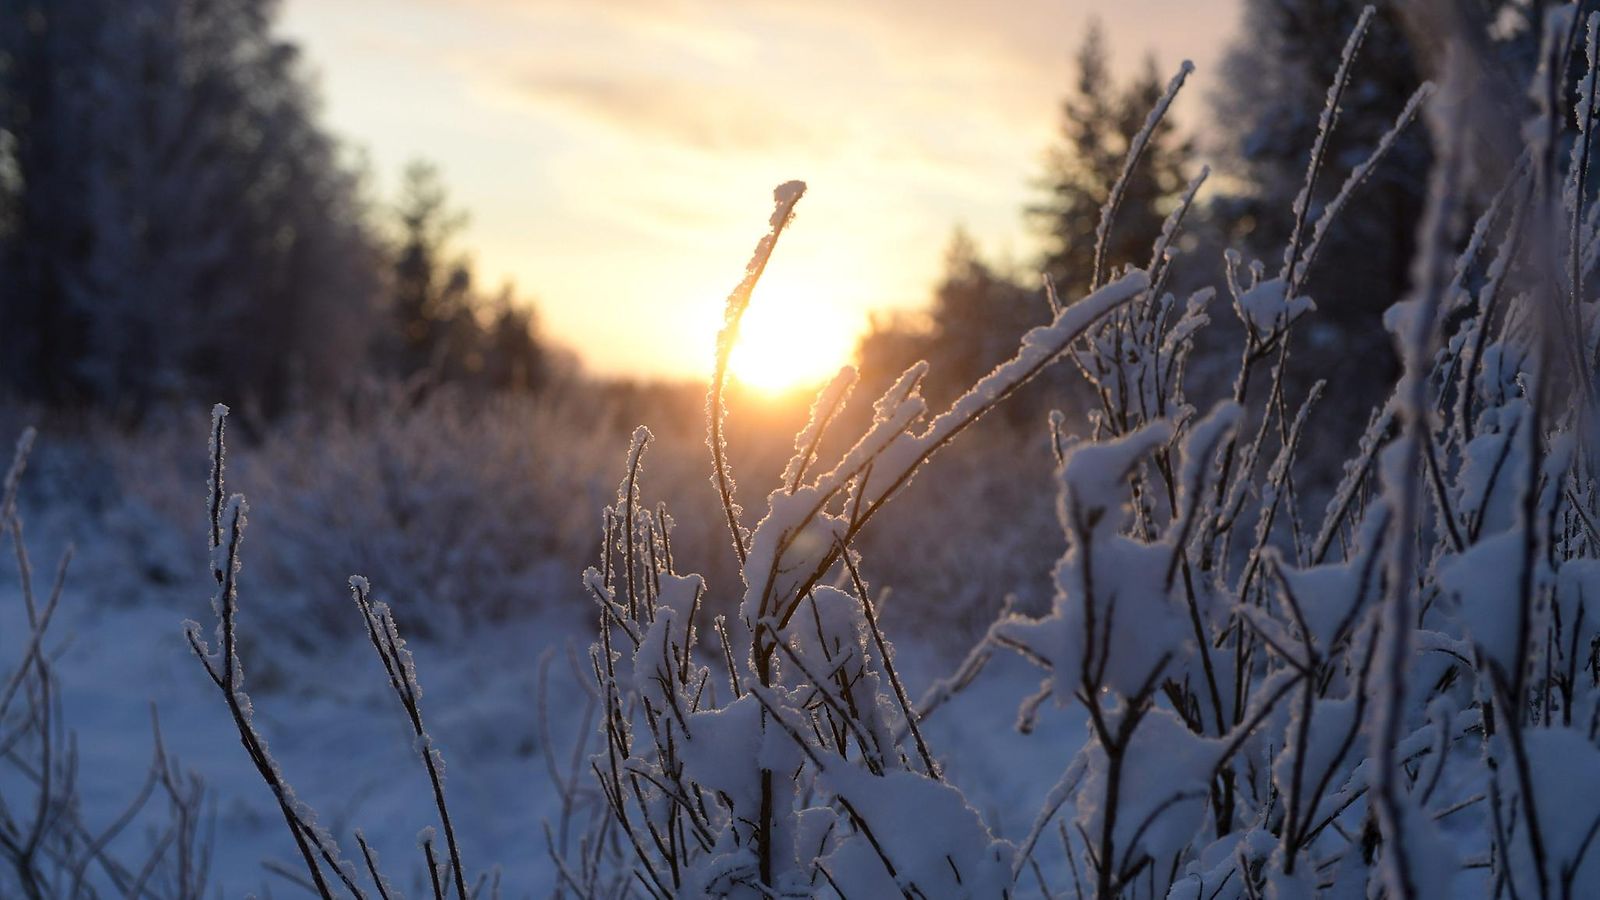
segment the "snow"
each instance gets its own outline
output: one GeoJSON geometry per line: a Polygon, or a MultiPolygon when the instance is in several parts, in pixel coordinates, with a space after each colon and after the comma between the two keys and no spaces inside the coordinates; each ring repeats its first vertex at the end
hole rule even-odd
{"type": "MultiPolygon", "coordinates": [[[[1600,749],[1582,734],[1571,729],[1538,729],[1529,733],[1527,752],[1536,802],[1548,842],[1546,849],[1546,876],[1552,885],[1567,884],[1568,897],[1594,896],[1600,889],[1600,858],[1586,852],[1600,821],[1600,780],[1593,776],[1600,768],[1600,749]]],[[[1525,879],[1519,890],[1533,894],[1538,890],[1532,879],[1525,879]]]]}
{"type": "MultiPolygon", "coordinates": [[[[1202,824],[1209,784],[1220,755],[1220,742],[1195,735],[1171,712],[1154,709],[1142,722],[1127,750],[1121,776],[1126,787],[1117,809],[1114,841],[1120,868],[1148,855],[1163,872],[1189,843],[1202,824]]],[[[1094,741],[1084,751],[1088,759],[1086,779],[1080,789],[1076,823],[1086,835],[1096,836],[1102,833],[1107,809],[1092,799],[1106,796],[1108,759],[1102,747],[1094,741]]]]}
{"type": "Polygon", "coordinates": [[[826,768],[821,782],[859,816],[865,827],[818,862],[827,867],[844,896],[889,896],[902,891],[918,896],[961,898],[1001,898],[1009,891],[1014,846],[994,839],[977,812],[957,788],[912,772],[898,771],[879,777],[847,764],[826,768]],[[871,834],[895,868],[892,879],[869,845],[866,834],[871,834]]]}
{"type": "MultiPolygon", "coordinates": [[[[149,763],[149,702],[157,704],[169,754],[205,778],[217,816],[213,883],[228,895],[285,893],[286,882],[262,868],[264,859],[295,866],[294,850],[267,789],[259,779],[216,692],[192,657],[175,623],[203,611],[210,579],[202,566],[185,585],[140,587],[133,603],[107,605],[96,600],[100,585],[69,577],[50,645],[68,639],[56,666],[63,683],[63,712],[76,731],[87,816],[104,819],[123,805],[149,763]]],[[[286,776],[360,865],[352,829],[360,827],[395,886],[409,896],[426,896],[417,835],[436,816],[409,729],[352,611],[335,651],[303,655],[286,646],[265,647],[247,639],[259,622],[252,609],[271,600],[253,595],[248,558],[240,581],[244,664],[253,678],[256,721],[286,776]]],[[[560,818],[559,798],[543,774],[546,765],[534,718],[540,652],[589,640],[588,628],[560,612],[473,631],[449,643],[410,642],[426,695],[429,732],[451,762],[446,786],[470,881],[496,865],[505,884],[541,893],[557,879],[540,838],[541,821],[560,818]]],[[[950,779],[960,782],[969,804],[1016,840],[1025,835],[1038,800],[1034,786],[1038,772],[1054,772],[1061,749],[1081,743],[1081,724],[1064,715],[1046,715],[1037,734],[1025,738],[1011,730],[1014,703],[1035,679],[1027,665],[1001,660],[924,723],[950,779]]],[[[583,720],[587,690],[559,660],[552,668],[550,720],[557,769],[566,770],[569,742],[583,720]]],[[[0,568],[0,658],[14,659],[27,633],[12,571],[0,568]]],[[[705,774],[710,783],[753,768],[715,764],[756,755],[735,725],[708,727],[703,740],[720,748],[705,774]]],[[[915,694],[951,668],[951,662],[913,643],[896,654],[915,694]]],[[[33,554],[50,559],[62,540],[33,537],[33,554]]],[[[145,837],[132,828],[113,846],[137,847],[145,837]]],[[[1052,867],[1060,858],[1048,844],[1043,856],[1052,867]]],[[[100,568],[90,548],[82,567],[100,568]]]]}
{"type": "Polygon", "coordinates": [[[1059,515],[1070,538],[1069,550],[1056,570],[1057,593],[1051,614],[1038,621],[1015,615],[997,622],[991,631],[997,639],[1022,651],[1048,668],[1054,697],[1061,704],[1072,703],[1081,692],[1106,688],[1123,698],[1137,695],[1153,676],[1180,654],[1185,630],[1180,610],[1169,596],[1168,549],[1160,545],[1146,545],[1121,534],[1131,516],[1123,497],[1127,478],[1144,458],[1171,439],[1171,426],[1158,422],[1115,442],[1076,446],[1061,472],[1062,496],[1059,515]]]}
{"type": "MultiPolygon", "coordinates": [[[[282,818],[244,751],[225,708],[190,654],[174,622],[193,607],[193,589],[150,591],[135,606],[98,607],[92,586],[69,582],[57,635],[72,637],[56,668],[63,683],[63,711],[77,734],[81,782],[91,820],[102,820],[127,800],[148,762],[149,702],[159,710],[168,753],[207,780],[217,817],[215,883],[234,896],[248,891],[282,893],[284,883],[260,867],[267,858],[297,864],[282,818]]],[[[425,778],[416,762],[412,738],[352,613],[346,653],[303,660],[281,650],[256,658],[245,648],[245,662],[257,683],[253,718],[299,795],[317,806],[330,829],[344,837],[357,824],[387,861],[391,877],[415,897],[419,855],[413,850],[417,827],[435,817],[425,778]]],[[[453,653],[442,647],[415,647],[430,692],[429,725],[452,756],[449,785],[453,812],[463,821],[469,864],[501,863],[514,883],[548,884],[547,861],[530,851],[540,817],[557,815],[551,794],[540,778],[531,724],[535,676],[526,647],[562,639],[531,622],[502,632],[475,636],[479,654],[453,653]]],[[[26,630],[17,626],[21,602],[9,588],[0,594],[0,647],[10,660],[26,630]]],[[[144,838],[133,829],[118,841],[136,848],[144,838]]],[[[578,710],[564,704],[562,722],[571,722],[578,710]]]]}
{"type": "Polygon", "coordinates": [[[794,444],[795,453],[785,468],[781,480],[787,485],[797,485],[815,458],[818,445],[827,426],[847,400],[857,380],[857,370],[851,366],[844,366],[818,394],[811,408],[806,426],[796,436],[794,444]]]}
{"type": "Polygon", "coordinates": [[[870,505],[880,503],[907,481],[913,472],[939,448],[969,426],[993,406],[1065,352],[1069,346],[1102,317],[1139,297],[1149,286],[1149,274],[1136,269],[1074,303],[1065,306],[1052,322],[1024,333],[1018,353],[984,377],[929,424],[920,435],[902,431],[880,455],[875,467],[875,475],[865,496],[870,505]]]}
{"type": "Polygon", "coordinates": [[[1264,341],[1278,334],[1303,315],[1316,308],[1311,298],[1303,296],[1288,296],[1288,288],[1281,277],[1259,282],[1245,291],[1235,300],[1240,317],[1260,340],[1264,341]]]}
{"type": "Polygon", "coordinates": [[[1482,540],[1457,557],[1448,561],[1440,569],[1440,584],[1450,595],[1462,626],[1488,661],[1508,671],[1513,667],[1517,652],[1518,631],[1516,621],[1519,606],[1508,599],[1520,595],[1520,582],[1524,565],[1524,533],[1519,529],[1513,529],[1482,540]]]}

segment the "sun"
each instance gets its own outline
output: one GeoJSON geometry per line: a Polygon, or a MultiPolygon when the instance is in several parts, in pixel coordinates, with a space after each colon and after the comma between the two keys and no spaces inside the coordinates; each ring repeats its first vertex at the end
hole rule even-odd
{"type": "Polygon", "coordinates": [[[824,382],[851,360],[860,327],[842,311],[809,295],[804,287],[779,281],[759,284],[741,323],[739,337],[728,364],[736,382],[766,393],[780,393],[824,382]]]}

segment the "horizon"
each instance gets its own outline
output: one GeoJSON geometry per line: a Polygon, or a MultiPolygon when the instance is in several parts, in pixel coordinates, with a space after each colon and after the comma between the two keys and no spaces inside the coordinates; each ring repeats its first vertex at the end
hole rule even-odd
{"type": "Polygon", "coordinates": [[[1198,66],[1173,114],[1190,131],[1205,108],[1215,65],[1234,30],[1238,0],[1142,0],[1113,9],[1092,0],[1014,0],[980,15],[955,3],[912,14],[903,3],[863,10],[837,1],[801,9],[789,0],[767,0],[727,13],[699,0],[598,5],[480,0],[469,3],[288,0],[280,29],[300,45],[320,91],[326,125],[370,163],[379,202],[389,203],[405,163],[421,158],[439,165],[453,203],[471,216],[456,245],[469,253],[480,285],[515,284],[518,298],[533,301],[543,333],[572,350],[591,374],[668,380],[705,378],[724,301],[765,222],[773,186],[794,178],[808,182],[808,195],[755,297],[746,329],[747,357],[767,360],[761,372],[746,364],[739,373],[755,388],[775,390],[826,379],[850,356],[872,313],[925,308],[953,230],[967,229],[988,259],[1025,269],[1040,247],[1023,214],[1058,126],[1059,106],[1085,26],[1099,17],[1119,83],[1152,54],[1163,77],[1188,58],[1198,66]],[[805,335],[791,334],[792,309],[805,305],[805,335]]]}

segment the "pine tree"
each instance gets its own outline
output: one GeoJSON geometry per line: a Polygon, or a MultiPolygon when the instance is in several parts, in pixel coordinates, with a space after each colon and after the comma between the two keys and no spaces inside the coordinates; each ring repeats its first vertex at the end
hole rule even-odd
{"type": "Polygon", "coordinates": [[[937,402],[951,400],[961,390],[1008,358],[1023,333],[1047,319],[1047,305],[1039,292],[1026,289],[982,259],[978,247],[968,233],[958,227],[946,248],[944,276],[936,289],[930,313],[933,326],[927,353],[937,364],[930,374],[929,395],[937,402]]]}
{"type": "Polygon", "coordinates": [[[442,363],[452,325],[466,310],[472,277],[464,261],[447,259],[451,239],[466,223],[466,215],[449,207],[446,189],[435,165],[417,160],[406,167],[395,215],[399,233],[393,256],[391,312],[398,341],[390,356],[396,372],[405,378],[442,363]]]}
{"type": "MultiPolygon", "coordinates": [[[[1209,212],[1229,243],[1276,267],[1295,219],[1294,203],[1305,182],[1307,163],[1342,47],[1369,0],[1245,0],[1240,36],[1222,63],[1222,87],[1211,99],[1220,138],[1216,151],[1219,181],[1234,190],[1212,203],[1209,212]]],[[[1323,241],[1314,267],[1306,273],[1305,292],[1313,298],[1339,298],[1319,305],[1318,316],[1297,339],[1295,352],[1309,354],[1300,371],[1341,384],[1336,401],[1358,416],[1378,400],[1398,367],[1388,333],[1379,324],[1384,311],[1409,290],[1415,235],[1424,204],[1430,157],[1427,129],[1417,123],[1405,131],[1347,205],[1323,241]]],[[[1305,220],[1314,222],[1354,168],[1368,158],[1437,59],[1436,35],[1426,33],[1427,14],[1408,19],[1402,8],[1379,4],[1343,94],[1323,167],[1311,193],[1305,220]]],[[[1539,17],[1518,0],[1475,0],[1449,7],[1466,32],[1482,37],[1487,63],[1500,71],[1483,73],[1516,102],[1527,102],[1526,86],[1537,61],[1538,28],[1527,23],[1539,17]]],[[[1531,107],[1505,110],[1506,122],[1517,122],[1534,112],[1531,107]]],[[[1477,185],[1480,203],[1500,185],[1477,185]]]]}
{"type": "MultiPolygon", "coordinates": [[[[1046,323],[1049,309],[1041,291],[1027,288],[982,258],[978,245],[964,229],[957,227],[946,246],[943,271],[925,315],[874,318],[872,329],[862,339],[856,352],[863,379],[870,389],[884,387],[917,359],[932,363],[922,391],[935,405],[948,403],[970,384],[1008,358],[1027,329],[1046,323]]],[[[1028,417],[1037,412],[1029,398],[1037,393],[1029,388],[1026,396],[1012,407],[1016,416],[1028,417]]]]}
{"type": "MultiPolygon", "coordinates": [[[[1048,150],[1043,187],[1048,197],[1029,211],[1044,231],[1047,243],[1043,268],[1054,280],[1065,299],[1077,297],[1089,287],[1102,208],[1121,170],[1129,146],[1166,86],[1154,60],[1147,58],[1141,73],[1122,90],[1111,79],[1102,28],[1092,21],[1077,55],[1073,89],[1061,104],[1060,142],[1048,150]]],[[[1155,131],[1139,166],[1132,172],[1123,204],[1108,240],[1108,262],[1113,266],[1144,262],[1175,195],[1183,189],[1193,151],[1190,142],[1180,137],[1171,119],[1164,119],[1155,131]]]]}
{"type": "Polygon", "coordinates": [[[383,354],[392,373],[408,379],[421,375],[434,382],[471,382],[497,389],[535,389],[544,383],[547,364],[545,350],[538,337],[532,305],[516,299],[514,288],[508,284],[492,300],[479,295],[470,263],[453,251],[452,242],[468,219],[451,205],[441,173],[433,164],[417,160],[406,168],[395,213],[396,235],[392,252],[391,332],[383,354]]]}
{"type": "Polygon", "coordinates": [[[508,284],[501,291],[491,305],[492,316],[484,331],[484,378],[490,386],[501,390],[530,391],[544,387],[549,379],[551,366],[547,351],[539,337],[537,315],[531,303],[517,300],[512,286],[508,284]]]}
{"type": "MultiPolygon", "coordinates": [[[[1089,289],[1101,210],[1122,170],[1128,148],[1167,86],[1154,61],[1148,58],[1140,74],[1120,90],[1111,77],[1101,27],[1092,21],[1076,57],[1074,87],[1062,102],[1060,142],[1047,150],[1044,201],[1026,211],[1043,231],[1048,246],[1041,264],[1068,302],[1089,289]]],[[[924,321],[912,321],[904,317],[876,321],[857,351],[866,382],[885,383],[917,358],[934,363],[923,391],[936,402],[943,402],[1001,362],[1028,328],[1045,323],[1049,311],[1043,292],[983,260],[971,237],[957,228],[946,249],[944,270],[924,321]]],[[[1121,210],[1108,239],[1109,266],[1144,265],[1174,199],[1185,187],[1192,148],[1169,120],[1162,120],[1129,180],[1121,210]]],[[[1005,414],[1017,421],[1036,424],[1042,407],[1059,405],[1071,380],[1050,375],[1029,386],[1005,414]]]]}

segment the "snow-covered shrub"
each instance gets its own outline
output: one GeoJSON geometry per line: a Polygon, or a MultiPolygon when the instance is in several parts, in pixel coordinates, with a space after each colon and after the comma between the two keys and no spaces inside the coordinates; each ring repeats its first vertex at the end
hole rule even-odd
{"type": "MultiPolygon", "coordinates": [[[[1225,289],[1244,335],[1232,395],[1213,402],[1186,396],[1186,360],[1216,301],[1212,290],[1181,299],[1165,291],[1179,231],[1204,174],[1176,208],[1145,269],[1111,274],[1097,252],[1091,292],[1024,337],[1016,356],[936,415],[917,394],[926,366],[914,366],[874,404],[872,421],[841,455],[817,452],[854,382],[848,369],[821,393],[757,525],[747,530],[726,459],[721,383],[743,311],[804,187],[780,186],[771,227],[729,303],[708,410],[714,480],[743,580],[738,613],[707,620],[707,583],[674,563],[672,516],[643,499],[647,430],[635,433],[615,502],[604,511],[601,563],[585,575],[600,616],[590,661],[602,703],[601,748],[589,761],[609,811],[576,856],[557,854],[564,894],[675,896],[999,897],[1026,894],[1114,897],[1580,897],[1600,894],[1600,565],[1600,501],[1595,488],[1600,207],[1590,196],[1600,22],[1567,6],[1548,10],[1533,112],[1509,146],[1482,109],[1511,110],[1522,90],[1486,82],[1475,42],[1443,30],[1439,88],[1425,87],[1325,208],[1309,203],[1372,12],[1360,18],[1331,89],[1279,269],[1229,255],[1225,289]],[[903,686],[856,553],[860,532],[930,457],[1043,367],[1070,353],[1101,399],[1082,441],[1053,421],[1060,523],[1067,540],[1047,615],[1003,614],[955,674],[914,703],[903,686]],[[1325,234],[1404,129],[1425,112],[1437,154],[1410,295],[1385,317],[1405,365],[1391,398],[1364,423],[1318,421],[1323,384],[1289,397],[1295,327],[1319,306],[1303,289],[1325,234]],[[1024,730],[1047,701],[1081,712],[1089,726],[1026,835],[997,836],[944,773],[919,724],[998,652],[1017,652],[1041,669],[1040,692],[1020,703],[1024,730]],[[1350,459],[1321,516],[1312,516],[1295,478],[1302,446],[1340,440],[1350,459]],[[1572,134],[1564,101],[1569,55],[1588,46],[1572,134]],[[1472,206],[1482,213],[1468,234],[1458,227],[1472,206]],[[1061,846],[1042,863],[1052,830],[1061,846]]],[[[1186,66],[1149,119],[1153,129],[1183,82],[1186,66]]],[[[1119,191],[1111,193],[1099,239],[1114,229],[1119,191]]]]}
{"type": "MultiPolygon", "coordinates": [[[[1473,40],[1444,40],[1438,89],[1424,88],[1326,207],[1309,203],[1371,13],[1351,36],[1329,96],[1280,267],[1228,256],[1223,288],[1178,298],[1168,290],[1180,232],[1204,174],[1174,210],[1145,267],[1112,273],[1098,250],[1087,296],[1054,304],[1054,321],[1025,334],[1014,356],[942,410],[931,410],[917,388],[928,366],[911,366],[842,442],[855,373],[847,368],[820,393],[752,528],[736,499],[724,397],[727,363],[752,291],[805,189],[796,181],[779,187],[770,227],[728,304],[707,411],[715,521],[731,538],[740,602],[723,615],[710,608],[711,582],[688,571],[673,515],[645,495],[650,430],[635,431],[617,491],[601,517],[601,560],[583,576],[599,617],[588,660],[598,724],[587,792],[557,774],[570,820],[547,840],[562,896],[911,898],[1053,896],[1220,898],[1508,896],[1549,899],[1600,895],[1600,498],[1596,491],[1599,218],[1590,171],[1600,65],[1600,13],[1580,21],[1572,6],[1548,10],[1533,112],[1509,142],[1493,123],[1521,94],[1485,79],[1473,40]],[[1100,400],[1079,438],[1064,416],[1050,422],[1062,553],[1045,610],[1004,612],[954,673],[914,699],[900,673],[860,551],[865,530],[931,458],[1045,367],[1070,355],[1100,400]],[[1385,316],[1405,366],[1391,397],[1364,422],[1321,420],[1317,400],[1339,385],[1292,389],[1295,332],[1321,305],[1303,289],[1325,235],[1403,130],[1425,112],[1437,152],[1410,297],[1385,316]],[[1015,654],[1039,669],[1039,691],[1017,702],[1024,732],[1051,703],[1087,720],[1085,743],[1066,748],[1026,833],[1000,834],[964,794],[923,727],[998,654],[1015,654]],[[1243,336],[1229,397],[1191,397],[1187,362],[1223,291],[1243,336]],[[1300,454],[1309,445],[1343,444],[1349,460],[1319,517],[1308,508],[1300,454]],[[1565,73],[1576,47],[1587,51],[1571,130],[1567,125],[1565,73]],[[572,808],[592,794],[598,802],[586,833],[572,808]]],[[[390,895],[366,845],[356,865],[288,787],[253,720],[236,637],[243,498],[223,499],[220,414],[213,425],[210,539],[218,621],[214,656],[192,623],[187,633],[285,820],[317,894],[390,895]]],[[[415,673],[392,614],[355,578],[351,594],[414,737],[445,837],[425,829],[420,852],[436,898],[476,896],[452,834],[439,755],[423,724],[415,673]]],[[[414,480],[397,497],[432,484],[427,467],[402,467],[385,477],[414,480]]],[[[1185,66],[1150,116],[1148,135],[1184,84],[1185,66]]],[[[1117,189],[1104,209],[1100,241],[1116,228],[1117,189]]]]}
{"type": "MultiPolygon", "coordinates": [[[[401,384],[378,381],[340,410],[315,410],[285,417],[252,435],[249,419],[229,448],[229,465],[239,483],[250,484],[253,582],[275,600],[261,612],[255,635],[321,650],[335,649],[350,620],[343,584],[351,572],[380,572],[395,613],[410,633],[452,639],[478,626],[547,611],[555,598],[571,599],[573,572],[593,555],[592,510],[605,502],[615,484],[610,448],[627,439],[635,423],[620,424],[637,406],[622,389],[603,384],[563,385],[540,394],[469,393],[444,386],[418,396],[401,384]]],[[[105,521],[120,549],[151,571],[153,577],[172,578],[203,563],[193,540],[193,472],[207,464],[192,439],[204,419],[185,418],[146,431],[95,433],[98,458],[83,469],[116,471],[105,521]]],[[[663,438],[656,465],[678,488],[664,497],[689,520],[682,535],[685,556],[715,575],[737,573],[727,561],[715,495],[700,489],[704,438],[693,425],[675,430],[664,409],[646,413],[663,438]]],[[[788,442],[778,433],[742,450],[741,466],[779,471],[788,442]]],[[[704,401],[701,392],[689,396],[694,408],[704,401]]]]}
{"type": "MultiPolygon", "coordinates": [[[[350,620],[344,584],[351,572],[380,572],[399,619],[411,632],[446,638],[508,618],[546,612],[554,597],[571,596],[571,573],[592,555],[591,510],[608,496],[614,483],[607,449],[633,427],[615,424],[621,407],[602,386],[576,385],[538,395],[510,393],[471,394],[446,386],[418,396],[400,383],[377,381],[341,408],[305,410],[263,426],[259,416],[229,417],[237,436],[230,442],[228,463],[238,483],[250,485],[252,582],[274,601],[260,612],[252,635],[317,651],[336,650],[350,620]]],[[[83,442],[95,456],[68,474],[93,473],[108,484],[96,516],[121,556],[152,581],[174,582],[204,563],[193,538],[194,474],[208,463],[192,435],[205,431],[204,417],[174,415],[155,426],[134,431],[96,430],[83,442]]],[[[685,483],[704,460],[686,450],[676,453],[685,483]]],[[[707,513],[715,510],[714,496],[702,502],[707,513]]]]}
{"type": "MultiPolygon", "coordinates": [[[[715,619],[728,687],[710,685],[712,669],[696,660],[696,619],[706,587],[702,578],[675,572],[671,520],[664,509],[641,505],[639,476],[650,432],[636,431],[616,504],[605,511],[605,559],[585,579],[601,609],[602,631],[591,657],[604,704],[605,752],[593,760],[606,800],[637,856],[640,877],[659,895],[749,893],[757,883],[784,891],[810,891],[825,883],[844,895],[875,896],[894,884],[921,885],[933,894],[999,894],[1012,879],[1012,847],[995,839],[956,788],[945,782],[916,727],[917,718],[854,562],[850,542],[926,460],[1058,356],[1104,314],[1136,297],[1150,284],[1142,272],[1125,275],[1028,334],[1019,353],[920,429],[911,428],[928,410],[915,389],[927,366],[916,365],[877,402],[867,430],[827,469],[817,454],[822,438],[848,398],[855,374],[847,368],[821,393],[762,521],[753,532],[744,529],[724,453],[722,388],[727,359],[751,291],[804,189],[795,181],[778,188],[771,228],[730,300],[708,407],[714,478],[746,584],[738,615],[715,619]],[[854,594],[822,583],[841,564],[851,575],[854,594]],[[915,737],[916,758],[902,751],[901,729],[915,737]]],[[[574,891],[594,889],[571,877],[574,891]]]]}
{"type": "Polygon", "coordinates": [[[593,541],[573,520],[604,494],[595,460],[604,430],[581,427],[578,409],[555,400],[516,394],[470,396],[444,388],[414,399],[399,385],[384,385],[344,414],[304,417],[268,433],[260,443],[235,456],[236,470],[252,487],[261,573],[313,634],[348,620],[347,601],[335,592],[315,593],[328,585],[341,585],[351,572],[381,572],[402,618],[412,626],[453,633],[455,625],[502,617],[570,580],[562,565],[593,541]]]}

